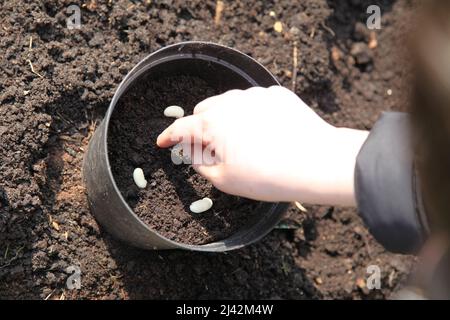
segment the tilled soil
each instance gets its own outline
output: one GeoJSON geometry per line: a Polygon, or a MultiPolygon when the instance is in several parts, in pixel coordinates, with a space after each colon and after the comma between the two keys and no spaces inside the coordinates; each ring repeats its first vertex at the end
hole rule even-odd
{"type": "Polygon", "coordinates": [[[67,7],[75,1],[24,1],[13,0],[0,3],[0,50],[1,54],[0,78],[0,298],[60,299],[175,298],[386,298],[401,285],[414,262],[412,257],[393,255],[381,248],[369,234],[354,209],[317,207],[308,207],[306,215],[293,206],[289,212],[289,220],[260,242],[241,250],[220,254],[208,254],[176,251],[154,252],[135,249],[118,242],[102,231],[89,211],[80,170],[83,156],[92,133],[104,114],[117,86],[128,71],[143,57],[162,46],[185,40],[207,40],[234,47],[256,58],[270,69],[286,87],[291,88],[327,120],[336,125],[369,129],[382,111],[405,108],[403,83],[407,70],[395,52],[402,44],[410,10],[409,1],[357,1],[305,0],[300,3],[289,1],[225,1],[221,19],[215,24],[216,1],[144,1],[87,1],[80,3],[82,28],[70,30],[66,27],[67,7]],[[367,5],[379,4],[382,11],[382,29],[370,33],[364,26],[367,5]],[[382,289],[369,291],[365,286],[366,267],[377,264],[382,271],[382,289]],[[70,290],[66,284],[68,266],[80,267],[81,290],[70,290]],[[282,22],[282,32],[275,31],[273,25],[278,20],[282,22]],[[298,63],[295,69],[294,46],[298,54],[298,63]]]}
{"type": "Polygon", "coordinates": [[[209,97],[223,92],[223,88],[214,88],[204,80],[197,77],[182,75],[154,79],[144,77],[135,83],[120,99],[111,119],[108,143],[110,164],[117,185],[127,202],[135,213],[156,232],[172,240],[188,244],[204,244],[225,239],[240,229],[248,226],[256,221],[258,212],[258,202],[225,194],[219,191],[188,164],[175,165],[172,161],[170,149],[160,149],[155,142],[158,135],[175,120],[164,116],[164,108],[174,105],[182,106],[186,116],[191,115],[196,104],[209,97]],[[214,206],[206,212],[194,213],[190,211],[190,203],[205,197],[211,198],[214,206]],[[139,189],[133,180],[133,172],[136,167],[141,167],[148,182],[146,188],[139,189]]]}

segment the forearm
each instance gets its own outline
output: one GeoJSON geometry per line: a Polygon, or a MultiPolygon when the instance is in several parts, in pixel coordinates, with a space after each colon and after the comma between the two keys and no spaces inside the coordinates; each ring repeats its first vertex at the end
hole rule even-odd
{"type": "Polygon", "coordinates": [[[336,205],[357,205],[359,212],[368,228],[377,240],[390,251],[401,253],[414,253],[420,247],[427,235],[428,231],[427,220],[422,203],[420,188],[414,167],[409,116],[403,113],[391,113],[383,114],[370,132],[341,128],[334,133],[327,155],[319,154],[315,162],[310,164],[311,178],[306,171],[306,182],[299,185],[297,199],[309,204],[336,205]]]}
{"type": "Polygon", "coordinates": [[[311,160],[309,164],[302,163],[305,167],[297,167],[298,175],[294,174],[287,178],[291,181],[286,182],[294,185],[294,189],[290,200],[294,200],[309,204],[332,205],[356,206],[355,192],[354,187],[354,175],[357,156],[369,133],[368,131],[343,128],[331,128],[332,134],[326,133],[323,135],[324,143],[311,146],[309,150],[302,150],[313,156],[308,156],[311,160]],[[326,150],[323,150],[323,145],[327,146],[326,150]]]}
{"type": "Polygon", "coordinates": [[[327,176],[323,178],[328,182],[324,191],[325,199],[324,204],[330,204],[350,206],[356,206],[354,175],[357,156],[368,136],[369,132],[364,130],[360,130],[343,128],[338,128],[336,134],[336,140],[330,154],[328,161],[328,166],[326,172],[327,176]]]}

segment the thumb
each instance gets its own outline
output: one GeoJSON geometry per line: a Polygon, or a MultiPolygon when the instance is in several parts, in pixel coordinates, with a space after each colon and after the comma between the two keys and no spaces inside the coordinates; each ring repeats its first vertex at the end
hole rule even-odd
{"type": "Polygon", "coordinates": [[[209,165],[197,164],[193,164],[192,166],[198,173],[204,177],[214,185],[217,187],[218,183],[219,185],[220,174],[221,168],[220,170],[220,165],[209,165]]]}

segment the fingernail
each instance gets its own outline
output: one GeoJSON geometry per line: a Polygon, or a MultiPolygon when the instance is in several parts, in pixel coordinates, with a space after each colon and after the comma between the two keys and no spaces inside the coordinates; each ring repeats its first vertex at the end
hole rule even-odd
{"type": "Polygon", "coordinates": [[[160,143],[159,144],[160,141],[160,136],[162,135],[159,135],[156,140],[156,143],[159,147],[160,143]]]}

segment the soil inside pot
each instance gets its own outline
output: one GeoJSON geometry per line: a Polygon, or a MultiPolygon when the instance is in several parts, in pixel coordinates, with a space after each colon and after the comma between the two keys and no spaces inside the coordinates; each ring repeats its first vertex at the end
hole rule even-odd
{"type": "Polygon", "coordinates": [[[196,104],[206,98],[223,92],[230,88],[213,88],[205,81],[197,77],[183,75],[181,76],[139,80],[123,95],[117,105],[111,120],[108,141],[109,155],[112,171],[117,185],[125,199],[137,215],[154,230],[172,240],[188,244],[205,244],[227,238],[245,225],[252,223],[258,214],[257,210],[258,202],[225,194],[215,188],[189,165],[184,164],[176,165],[172,162],[170,149],[161,149],[156,144],[156,137],[175,120],[163,115],[164,108],[171,105],[180,105],[185,111],[185,115],[191,115],[196,104]],[[190,203],[208,196],[213,200],[213,207],[206,212],[195,214],[189,210],[190,203]],[[146,188],[140,190],[133,181],[133,170],[137,167],[142,168],[148,183],[146,188]]]}

